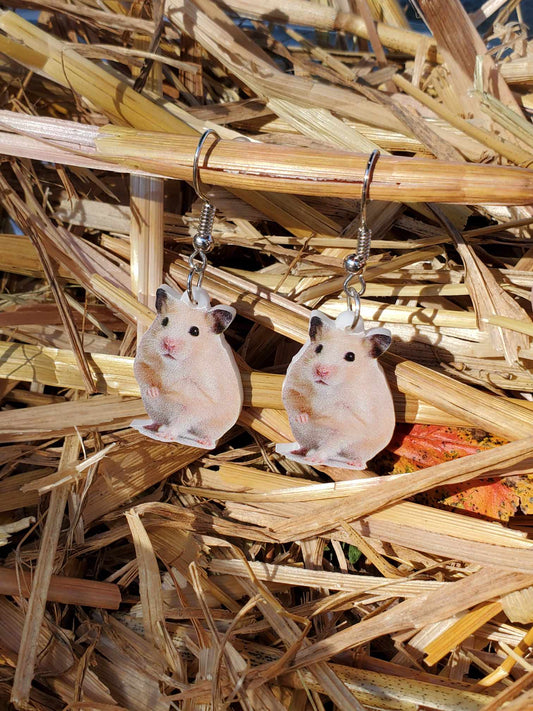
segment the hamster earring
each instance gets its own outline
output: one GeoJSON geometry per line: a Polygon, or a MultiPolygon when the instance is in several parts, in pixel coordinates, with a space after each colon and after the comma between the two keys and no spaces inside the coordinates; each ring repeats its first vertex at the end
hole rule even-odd
{"type": "Polygon", "coordinates": [[[212,130],[207,130],[200,139],[193,160],[193,186],[198,196],[204,201],[197,232],[193,239],[193,252],[189,259],[190,270],[186,290],[181,294],[164,284],[156,292],[156,317],[139,343],[134,363],[134,374],[139,384],[144,405],[151,420],[135,420],[131,426],[152,439],[208,449],[215,448],[218,439],[236,423],[242,408],[243,392],[240,374],[233,354],[223,334],[235,317],[235,309],[226,305],[211,307],[209,295],[201,286],[207,263],[206,253],[213,248],[212,228],[216,209],[200,189],[198,167],[201,149],[212,130]]]}
{"type": "Polygon", "coordinates": [[[391,332],[384,328],[374,328],[366,331],[360,314],[361,306],[360,298],[365,292],[366,284],[363,276],[370,249],[371,231],[366,222],[366,211],[369,184],[380,151],[373,151],[367,164],[363,182],[357,252],[346,257],[344,264],[347,274],[344,285],[348,308],[334,320],[317,310],[312,311],[309,326],[309,338],[290,363],[282,388],[282,397],[296,442],[276,445],[276,451],[291,459],[310,464],[361,470],[365,468],[367,462],[389,443],[395,427],[394,403],[385,375],[377,359],[391,344],[391,332]],[[359,290],[350,284],[355,277],[359,282],[359,290]]]}

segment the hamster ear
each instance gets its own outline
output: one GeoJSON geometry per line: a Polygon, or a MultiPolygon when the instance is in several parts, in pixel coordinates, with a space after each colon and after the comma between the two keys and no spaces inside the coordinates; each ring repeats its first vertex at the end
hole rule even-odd
{"type": "Polygon", "coordinates": [[[392,339],[390,331],[386,329],[373,329],[365,333],[370,345],[370,356],[373,358],[377,358],[390,347],[392,339]]]}
{"type": "Polygon", "coordinates": [[[229,306],[218,306],[209,310],[208,315],[208,319],[210,323],[211,330],[216,334],[219,334],[225,331],[227,327],[231,324],[236,314],[235,309],[229,306]]]}
{"type": "Polygon", "coordinates": [[[332,323],[330,319],[319,311],[316,310],[311,312],[311,318],[309,324],[309,336],[311,341],[314,341],[318,339],[322,336],[324,331],[332,327],[332,323]]]}
{"type": "Polygon", "coordinates": [[[158,314],[165,315],[168,308],[168,304],[169,300],[177,300],[178,296],[175,291],[168,286],[164,284],[157,289],[156,294],[155,306],[158,314]]]}

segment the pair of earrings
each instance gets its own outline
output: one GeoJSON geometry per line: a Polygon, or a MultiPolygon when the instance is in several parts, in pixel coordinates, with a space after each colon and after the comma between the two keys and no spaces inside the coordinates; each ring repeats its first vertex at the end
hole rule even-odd
{"type": "MultiPolygon", "coordinates": [[[[360,313],[360,298],[365,290],[364,271],[370,250],[371,232],[366,223],[366,207],[370,180],[379,152],[375,150],[370,157],[364,176],[357,252],[343,260],[347,274],[344,284],[348,307],[334,321],[318,310],[311,313],[308,340],[291,361],[283,384],[282,397],[296,442],[276,445],[276,451],[293,460],[319,465],[363,469],[368,461],[388,444],[394,430],[395,420],[393,400],[385,376],[376,358],[390,346],[391,334],[387,329],[377,328],[366,331],[360,313]],[[355,277],[359,282],[359,290],[350,284],[355,277]]],[[[234,356],[223,335],[235,316],[235,309],[225,305],[211,307],[208,293],[200,287],[207,262],[206,256],[213,244],[211,233],[215,210],[199,187],[198,164],[201,149],[211,130],[205,132],[199,142],[193,162],[193,186],[204,202],[197,234],[193,239],[194,251],[189,260],[190,270],[186,290],[180,295],[168,286],[161,286],[157,291],[155,320],[141,340],[134,363],[134,369],[146,410],[152,420],[137,420],[131,425],[150,438],[208,449],[215,447],[218,439],[236,423],[243,404],[242,384],[234,356]]]]}

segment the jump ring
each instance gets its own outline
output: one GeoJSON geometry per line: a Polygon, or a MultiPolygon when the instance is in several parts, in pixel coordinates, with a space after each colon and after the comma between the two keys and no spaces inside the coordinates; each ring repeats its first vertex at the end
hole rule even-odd
{"type": "Polygon", "coordinates": [[[362,273],[350,273],[346,278],[344,282],[343,288],[345,293],[348,294],[349,291],[357,293],[359,297],[363,296],[366,290],[366,282],[364,278],[362,273]],[[359,291],[353,285],[351,286],[350,284],[353,278],[357,278],[359,281],[359,291]]]}
{"type": "Polygon", "coordinates": [[[353,314],[353,325],[355,326],[359,320],[361,307],[360,295],[355,289],[354,287],[348,287],[345,292],[347,298],[347,302],[348,308],[353,314]]]}
{"type": "Polygon", "coordinates": [[[203,272],[207,265],[207,258],[204,252],[199,250],[195,250],[189,257],[188,263],[190,268],[196,273],[203,272]]]}

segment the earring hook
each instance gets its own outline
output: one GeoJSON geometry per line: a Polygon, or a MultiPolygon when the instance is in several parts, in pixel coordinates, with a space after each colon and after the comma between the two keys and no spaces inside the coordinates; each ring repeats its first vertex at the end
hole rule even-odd
{"type": "Polygon", "coordinates": [[[209,203],[209,199],[200,187],[199,172],[199,160],[202,148],[206,140],[210,134],[214,134],[219,141],[220,137],[214,129],[207,129],[202,135],[198,142],[193,159],[193,187],[196,193],[204,202],[209,203]]]}
{"type": "Polygon", "coordinates": [[[199,172],[199,160],[202,148],[208,136],[214,133],[218,140],[220,138],[214,129],[208,129],[202,135],[198,142],[193,160],[193,186],[197,195],[203,202],[197,231],[193,239],[193,252],[189,258],[189,265],[190,269],[187,281],[187,291],[190,302],[194,305],[198,305],[195,298],[193,280],[195,276],[197,280],[196,287],[200,289],[207,264],[206,253],[210,252],[213,247],[212,231],[216,209],[200,187],[199,172]]]}
{"type": "Polygon", "coordinates": [[[358,240],[356,252],[347,256],[344,261],[344,267],[347,273],[343,286],[344,292],[346,296],[348,309],[353,312],[353,325],[355,326],[359,320],[361,304],[360,299],[366,289],[366,284],[363,274],[369,256],[372,233],[366,222],[368,197],[368,192],[376,162],[380,155],[380,151],[376,149],[371,153],[366,166],[363,181],[361,197],[360,224],[358,230],[358,240]],[[352,280],[357,277],[359,281],[359,290],[351,284],[352,280]]]}
{"type": "Polygon", "coordinates": [[[361,207],[360,218],[361,226],[366,227],[366,214],[368,199],[368,192],[373,175],[374,169],[380,154],[379,150],[375,148],[370,155],[366,166],[363,181],[361,196],[361,207]]]}

